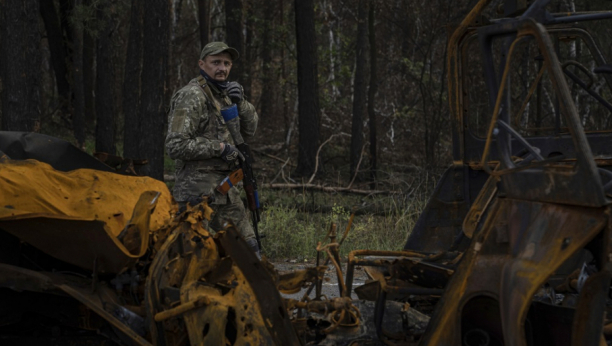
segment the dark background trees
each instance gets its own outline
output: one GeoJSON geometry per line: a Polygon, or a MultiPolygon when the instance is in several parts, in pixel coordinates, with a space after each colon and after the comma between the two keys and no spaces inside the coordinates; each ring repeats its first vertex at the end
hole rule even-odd
{"type": "MultiPolygon", "coordinates": [[[[140,154],[149,161],[144,167],[141,173],[158,179],[163,180],[164,148],[164,133],[166,121],[165,107],[166,99],[166,72],[168,57],[169,23],[169,17],[165,14],[169,13],[168,0],[147,0],[145,5],[143,24],[144,31],[143,36],[143,48],[142,52],[143,68],[141,75],[141,92],[140,111],[141,119],[139,131],[135,131],[135,134],[148,134],[140,137],[140,154]]],[[[123,135],[132,135],[126,133],[123,135]]]]}
{"type": "Polygon", "coordinates": [[[102,4],[96,11],[97,18],[102,25],[97,39],[96,50],[96,74],[95,93],[96,97],[95,108],[97,119],[95,133],[95,145],[96,151],[108,153],[112,155],[116,155],[116,118],[117,114],[116,109],[115,73],[112,59],[113,59],[115,45],[114,41],[116,38],[115,23],[116,17],[111,15],[111,3],[106,4],[102,4]]]}
{"type": "Polygon", "coordinates": [[[298,155],[298,163],[297,172],[301,175],[311,175],[315,169],[315,158],[319,142],[320,114],[318,88],[318,79],[314,11],[314,0],[295,0],[297,67],[298,97],[299,130],[298,155]]]}
{"type": "Polygon", "coordinates": [[[0,30],[0,46],[3,47],[0,56],[0,77],[2,81],[2,110],[1,129],[12,131],[36,131],[40,130],[39,126],[41,106],[40,101],[42,61],[42,56],[40,46],[40,36],[39,5],[37,0],[7,0],[0,2],[0,30]]]}
{"type": "MultiPolygon", "coordinates": [[[[0,39],[1,119],[2,129],[36,131],[66,138],[91,151],[101,151],[150,161],[141,173],[161,178],[163,167],[163,144],[166,116],[170,95],[197,74],[197,61],[201,47],[211,40],[224,40],[237,48],[242,54],[231,75],[244,85],[246,95],[259,111],[261,122],[252,147],[262,152],[288,158],[301,175],[308,176],[315,170],[315,156],[321,144],[334,135],[319,153],[318,175],[350,180],[360,159],[359,178],[389,179],[388,171],[405,170],[413,166],[434,168],[448,165],[450,158],[449,112],[446,85],[446,45],[449,29],[464,16],[477,0],[293,0],[130,0],[0,0],[0,39]]],[[[578,10],[611,9],[611,2],[604,0],[554,0],[551,9],[564,11],[574,8],[578,10]]],[[[612,57],[612,25],[599,25],[597,38],[606,57],[612,57]]],[[[493,0],[496,9],[502,0],[493,0]]]]}

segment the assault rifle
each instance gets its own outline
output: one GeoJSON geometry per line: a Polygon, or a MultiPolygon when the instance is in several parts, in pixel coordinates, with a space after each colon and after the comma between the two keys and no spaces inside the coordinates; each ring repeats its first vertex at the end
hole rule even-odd
{"type": "MultiPolygon", "coordinates": [[[[244,161],[239,159],[243,177],[243,184],[247,199],[247,205],[252,215],[252,223],[258,246],[261,252],[262,247],[258,230],[258,224],[260,220],[260,205],[258,195],[257,182],[252,170],[253,157],[249,145],[245,143],[240,132],[240,127],[238,115],[238,110],[235,103],[220,110],[237,149],[244,155],[244,161]]],[[[218,189],[221,193],[225,193],[221,190],[229,190],[235,181],[239,181],[239,173],[236,171],[222,181],[218,189]]]]}
{"type": "Polygon", "coordinates": [[[247,205],[252,215],[252,222],[254,231],[258,245],[261,251],[262,247],[258,230],[258,224],[260,221],[260,206],[258,194],[257,182],[252,170],[253,157],[249,145],[246,143],[241,143],[236,146],[243,155],[245,159],[241,163],[241,168],[244,176],[243,180],[243,184],[247,199],[247,205]]]}

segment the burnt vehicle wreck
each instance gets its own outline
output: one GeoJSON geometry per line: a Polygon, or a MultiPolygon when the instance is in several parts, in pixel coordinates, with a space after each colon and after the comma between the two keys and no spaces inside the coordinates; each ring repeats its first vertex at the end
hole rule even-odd
{"type": "Polygon", "coordinates": [[[2,344],[47,344],[120,345],[491,345],[612,345],[612,297],[610,293],[612,250],[612,65],[605,59],[585,24],[612,19],[612,12],[551,13],[547,9],[550,0],[505,1],[503,19],[486,18],[492,7],[490,0],[481,0],[455,29],[448,43],[449,98],[453,139],[453,164],[444,174],[402,251],[352,251],[343,273],[337,250],[346,234],[339,240],[333,227],[329,243],[316,249],[337,272],[342,297],[325,300],[320,289],[325,265],[283,274],[251,253],[232,225],[213,234],[206,227],[213,210],[204,202],[179,213],[164,183],[149,178],[116,174],[116,170],[82,156],[57,140],[34,134],[0,133],[0,248],[0,332],[2,344]],[[364,267],[372,281],[353,289],[355,267],[364,267]],[[72,155],[48,157],[43,154],[53,142],[72,155]],[[302,299],[289,299],[283,294],[300,292],[304,287],[310,287],[302,299]]]}

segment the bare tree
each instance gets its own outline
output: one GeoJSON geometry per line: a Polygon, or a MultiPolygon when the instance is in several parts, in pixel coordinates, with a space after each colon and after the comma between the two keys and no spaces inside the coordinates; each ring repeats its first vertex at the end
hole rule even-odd
{"type": "Polygon", "coordinates": [[[2,54],[0,54],[0,77],[2,81],[2,130],[13,131],[37,131],[38,124],[40,119],[40,78],[41,56],[39,26],[39,5],[37,0],[5,0],[0,2],[0,40],[2,44],[2,54]]]}
{"type": "Polygon", "coordinates": [[[311,175],[315,168],[315,160],[319,142],[320,110],[319,106],[317,62],[315,35],[314,4],[313,0],[295,0],[296,35],[297,61],[299,130],[298,166],[295,171],[299,175],[311,175]]]}
{"type": "Polygon", "coordinates": [[[367,20],[367,0],[359,0],[358,9],[357,38],[355,49],[356,53],[355,73],[352,117],[352,124],[350,154],[350,166],[351,176],[355,174],[356,168],[361,156],[363,141],[363,120],[366,107],[366,93],[367,89],[366,82],[366,68],[367,28],[366,24],[367,20]]]}
{"type": "MultiPolygon", "coordinates": [[[[73,103],[72,120],[73,132],[78,146],[82,148],[84,146],[86,134],[85,121],[85,93],[84,88],[83,57],[83,25],[73,25],[73,63],[72,70],[73,82],[72,86],[73,94],[73,103]]],[[[75,4],[75,7],[81,5],[81,0],[74,0],[75,4]]]]}
{"type": "MultiPolygon", "coordinates": [[[[370,0],[369,16],[368,21],[368,27],[370,51],[370,83],[368,94],[369,133],[370,135],[370,154],[371,166],[370,179],[374,182],[376,181],[377,159],[377,129],[375,108],[378,83],[377,74],[377,56],[375,26],[375,0],[370,0]]],[[[375,188],[375,184],[372,184],[372,188],[375,188]]]]}
{"type": "Polygon", "coordinates": [[[243,60],[242,63],[234,65],[232,72],[229,76],[231,80],[242,80],[243,69],[243,65],[248,62],[244,61],[243,27],[242,23],[243,7],[243,0],[225,0],[226,30],[226,43],[237,50],[243,60]]]}
{"type": "Polygon", "coordinates": [[[148,0],[145,7],[143,25],[146,29],[143,34],[143,66],[146,66],[146,73],[142,73],[141,105],[140,112],[143,120],[140,125],[140,152],[149,163],[143,167],[141,173],[163,181],[164,155],[164,132],[166,125],[166,116],[164,104],[166,99],[165,94],[166,68],[169,50],[169,3],[165,0],[148,0]]]}
{"type": "Polygon", "coordinates": [[[198,0],[198,13],[199,25],[200,41],[202,49],[210,40],[210,26],[211,22],[210,13],[211,8],[210,4],[210,0],[198,0]]]}
{"type": "Polygon", "coordinates": [[[127,158],[141,158],[140,144],[139,144],[141,137],[132,134],[141,128],[142,120],[140,105],[140,98],[143,51],[143,22],[144,0],[132,0],[130,19],[130,27],[127,51],[124,70],[123,91],[124,136],[124,141],[123,156],[127,158]]]}
{"type": "Polygon", "coordinates": [[[51,63],[53,67],[58,94],[63,98],[64,106],[66,109],[70,100],[70,86],[68,80],[67,73],[68,69],[66,63],[66,42],[63,37],[62,30],[55,6],[53,1],[40,1],[40,12],[44,23],[49,45],[51,63]]]}
{"type": "Polygon", "coordinates": [[[102,22],[106,22],[105,28],[100,31],[97,41],[96,58],[97,66],[95,91],[96,97],[95,105],[96,109],[96,143],[95,147],[97,152],[105,152],[113,155],[116,153],[115,136],[115,117],[116,113],[115,104],[115,79],[114,70],[112,62],[113,48],[113,18],[108,16],[106,13],[107,8],[103,5],[98,10],[98,19],[102,22]]]}
{"type": "Polygon", "coordinates": [[[266,98],[261,104],[261,110],[260,114],[262,117],[269,118],[270,114],[274,111],[274,104],[273,84],[276,78],[273,78],[272,57],[272,52],[273,48],[272,44],[273,26],[272,26],[275,13],[274,10],[275,2],[269,1],[264,5],[265,7],[262,40],[261,58],[262,66],[262,74],[261,78],[262,82],[262,98],[266,98]]]}
{"type": "MultiPolygon", "coordinates": [[[[95,86],[95,60],[96,40],[88,30],[84,30],[83,35],[83,88],[85,103],[85,123],[86,129],[92,129],[96,118],[94,90],[95,86]]],[[[86,3],[88,0],[84,0],[86,3]]]]}
{"type": "MultiPolygon", "coordinates": [[[[252,90],[253,74],[255,70],[252,65],[256,60],[257,47],[254,42],[255,36],[255,18],[254,0],[246,0],[246,15],[244,49],[244,55],[242,63],[240,65],[242,69],[243,78],[241,79],[241,83],[244,87],[245,97],[250,100],[252,96],[252,90]]],[[[272,0],[266,3],[271,4],[272,0]]]]}

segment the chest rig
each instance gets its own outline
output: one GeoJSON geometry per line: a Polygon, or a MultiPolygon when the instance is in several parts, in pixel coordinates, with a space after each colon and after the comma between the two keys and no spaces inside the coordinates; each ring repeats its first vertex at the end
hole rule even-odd
{"type": "Polygon", "coordinates": [[[215,115],[210,117],[206,125],[209,129],[215,129],[217,138],[216,139],[233,144],[233,140],[230,135],[224,120],[221,114],[221,108],[229,105],[232,103],[229,97],[221,95],[220,96],[221,101],[214,97],[212,90],[203,77],[200,74],[196,79],[196,81],[208,102],[208,106],[215,115]]]}

